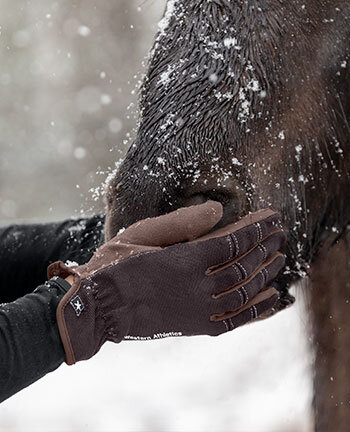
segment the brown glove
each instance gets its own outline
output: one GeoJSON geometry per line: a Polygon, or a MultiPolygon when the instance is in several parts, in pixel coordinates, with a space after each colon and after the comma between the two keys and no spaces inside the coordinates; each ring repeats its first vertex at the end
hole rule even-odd
{"type": "Polygon", "coordinates": [[[74,274],[74,283],[57,308],[57,319],[68,365],[92,357],[106,341],[120,342],[124,339],[135,340],[149,340],[171,336],[218,335],[249,322],[273,307],[279,295],[275,288],[265,288],[277,275],[285,262],[284,256],[278,251],[285,243],[285,234],[275,226],[279,215],[268,209],[249,215],[238,222],[208,233],[222,218],[222,207],[220,203],[209,201],[204,204],[181,209],[166,215],[137,222],[98,249],[87,265],[68,267],[61,262],[52,263],[47,270],[49,278],[56,276],[63,278],[74,274]]]}

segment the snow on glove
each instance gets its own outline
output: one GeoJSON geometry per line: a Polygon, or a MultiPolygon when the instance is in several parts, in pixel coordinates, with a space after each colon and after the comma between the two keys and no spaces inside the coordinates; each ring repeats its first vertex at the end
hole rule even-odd
{"type": "Polygon", "coordinates": [[[278,290],[266,287],[277,275],[285,262],[284,255],[279,252],[285,242],[285,234],[277,228],[278,214],[269,209],[250,214],[238,222],[208,233],[222,219],[222,207],[220,203],[209,201],[201,205],[181,209],[166,215],[137,222],[98,249],[87,265],[68,267],[61,262],[52,263],[47,270],[49,278],[56,276],[63,278],[74,274],[74,283],[57,308],[57,321],[68,364],[90,358],[97,353],[106,341],[120,342],[124,340],[149,340],[171,336],[218,335],[238,327],[252,320],[273,307],[278,298],[278,290]]]}

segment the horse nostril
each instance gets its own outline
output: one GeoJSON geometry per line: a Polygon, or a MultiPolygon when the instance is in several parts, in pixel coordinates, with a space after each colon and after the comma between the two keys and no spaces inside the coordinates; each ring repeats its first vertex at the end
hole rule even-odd
{"type": "Polygon", "coordinates": [[[185,199],[181,204],[182,207],[189,207],[194,205],[198,205],[204,203],[210,199],[207,195],[201,193],[197,193],[185,199]]]}
{"type": "Polygon", "coordinates": [[[203,192],[199,192],[185,198],[183,206],[197,205],[205,202],[209,200],[220,202],[224,207],[228,205],[234,199],[228,192],[224,191],[214,190],[210,190],[203,192]]]}
{"type": "Polygon", "coordinates": [[[181,202],[181,206],[187,207],[193,205],[198,205],[203,203],[209,200],[220,202],[223,206],[223,216],[217,227],[224,226],[235,221],[239,219],[239,205],[237,197],[234,196],[228,191],[211,190],[200,193],[196,193],[186,198],[181,202]]]}

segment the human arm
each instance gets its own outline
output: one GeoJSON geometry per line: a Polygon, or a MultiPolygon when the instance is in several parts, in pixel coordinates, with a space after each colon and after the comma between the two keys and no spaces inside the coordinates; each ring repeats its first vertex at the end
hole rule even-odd
{"type": "Polygon", "coordinates": [[[0,402],[54,370],[64,361],[64,352],[56,323],[56,308],[69,286],[63,282],[59,284],[52,281],[42,284],[47,278],[47,266],[55,260],[72,261],[83,263],[89,260],[95,250],[103,240],[104,215],[97,215],[89,218],[71,219],[56,223],[17,225],[0,228],[0,392],[0,402]]]}
{"type": "Polygon", "coordinates": [[[48,373],[58,368],[64,361],[64,352],[57,326],[56,317],[56,310],[60,301],[70,286],[64,279],[59,283],[53,280],[43,285],[38,286],[34,291],[12,302],[0,304],[0,403],[6,399],[39,379],[48,373]]]}
{"type": "Polygon", "coordinates": [[[97,215],[90,217],[75,219],[69,219],[59,222],[40,224],[17,224],[0,228],[0,303],[11,302],[31,292],[46,280],[48,264],[58,260],[76,262],[80,264],[87,262],[103,241],[104,215],[97,215]]]}

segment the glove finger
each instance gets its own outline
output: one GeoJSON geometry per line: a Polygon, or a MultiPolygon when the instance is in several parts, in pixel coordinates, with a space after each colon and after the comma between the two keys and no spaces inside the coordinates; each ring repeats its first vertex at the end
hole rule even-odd
{"type": "Polygon", "coordinates": [[[264,262],[269,260],[277,251],[282,249],[286,242],[286,236],[284,232],[278,229],[270,233],[261,243],[255,244],[253,248],[249,250],[244,254],[227,263],[208,272],[207,275],[220,281],[225,280],[222,278],[227,278],[227,283],[231,283],[226,287],[228,288],[244,280],[247,280],[258,268],[262,266],[264,262]]]}
{"type": "Polygon", "coordinates": [[[255,213],[254,223],[243,227],[244,223],[252,220],[251,215],[247,218],[245,218],[238,223],[227,226],[224,231],[220,229],[211,233],[207,236],[201,238],[195,241],[197,249],[206,259],[207,269],[207,275],[218,270],[218,267],[232,261],[239,256],[243,255],[253,248],[259,243],[263,241],[271,232],[276,230],[276,225],[279,219],[279,215],[271,210],[255,213]],[[268,217],[264,218],[267,213],[268,217]]]}
{"type": "Polygon", "coordinates": [[[284,266],[285,260],[284,256],[280,254],[275,254],[269,261],[261,270],[257,272],[247,281],[223,293],[213,296],[212,310],[216,312],[212,316],[213,319],[220,319],[230,311],[237,311],[246,305],[261,291],[275,279],[283,266],[284,266]]]}
{"type": "MultiPolygon", "coordinates": [[[[275,305],[279,297],[278,292],[274,288],[270,288],[265,291],[257,295],[256,303],[252,303],[236,313],[231,315],[227,314],[225,318],[219,321],[213,321],[217,324],[222,322],[228,331],[230,331],[256,319],[261,315],[272,309],[275,305]]],[[[220,324],[220,328],[222,327],[220,324]]]]}
{"type": "Polygon", "coordinates": [[[139,245],[164,247],[170,245],[195,239],[207,233],[221,220],[223,212],[221,203],[213,201],[208,201],[203,204],[179,209],[171,213],[154,218],[150,218],[137,222],[116,237],[120,241],[126,243],[139,245]]]}

